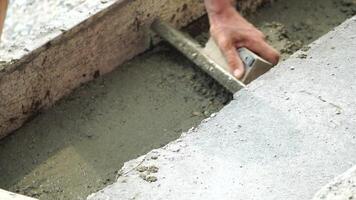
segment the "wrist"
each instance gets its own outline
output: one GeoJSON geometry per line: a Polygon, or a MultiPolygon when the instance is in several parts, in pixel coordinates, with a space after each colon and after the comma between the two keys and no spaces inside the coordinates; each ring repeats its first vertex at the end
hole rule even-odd
{"type": "Polygon", "coordinates": [[[244,18],[239,14],[234,6],[230,3],[228,6],[224,7],[220,7],[217,9],[209,10],[208,8],[208,15],[210,23],[210,25],[212,25],[222,23],[233,20],[236,22],[243,22],[244,20],[244,18]]]}
{"type": "Polygon", "coordinates": [[[212,15],[219,15],[225,12],[225,11],[230,9],[233,8],[232,1],[230,0],[205,0],[205,3],[207,11],[209,16],[212,15]]]}

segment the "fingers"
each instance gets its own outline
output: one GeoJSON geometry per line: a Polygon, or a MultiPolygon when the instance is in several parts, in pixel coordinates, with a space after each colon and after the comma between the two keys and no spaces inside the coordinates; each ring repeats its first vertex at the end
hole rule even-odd
{"type": "Polygon", "coordinates": [[[265,41],[262,39],[258,40],[255,40],[246,44],[246,47],[252,51],[256,53],[264,59],[273,64],[274,65],[278,64],[280,57],[280,56],[279,52],[272,47],[265,41]]]}
{"type": "Polygon", "coordinates": [[[222,51],[229,65],[231,72],[237,79],[241,79],[243,76],[245,72],[244,64],[243,63],[236,49],[235,45],[231,44],[226,44],[228,45],[220,45],[222,51]]]}

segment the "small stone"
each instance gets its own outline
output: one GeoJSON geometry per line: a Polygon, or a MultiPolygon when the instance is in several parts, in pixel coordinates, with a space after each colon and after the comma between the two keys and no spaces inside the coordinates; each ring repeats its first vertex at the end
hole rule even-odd
{"type": "Polygon", "coordinates": [[[191,113],[193,114],[191,115],[196,116],[201,116],[201,113],[197,111],[195,111],[191,113]]]}
{"type": "Polygon", "coordinates": [[[291,66],[293,67],[290,67],[290,71],[291,69],[292,71],[295,70],[295,67],[291,66]]]}
{"type": "Polygon", "coordinates": [[[136,171],[141,172],[141,173],[147,171],[148,169],[148,167],[144,166],[140,166],[136,168],[136,171]]]}
{"type": "Polygon", "coordinates": [[[151,183],[154,182],[156,182],[158,180],[157,177],[153,176],[146,176],[144,180],[151,183]]]}
{"type": "Polygon", "coordinates": [[[301,54],[299,54],[298,57],[299,58],[303,59],[307,58],[307,55],[303,53],[301,54]]]}
{"type": "Polygon", "coordinates": [[[204,115],[207,116],[209,116],[209,111],[204,111],[204,115]]]}
{"type": "Polygon", "coordinates": [[[151,156],[152,161],[153,160],[157,160],[158,158],[158,156],[151,156]]]}
{"type": "Polygon", "coordinates": [[[157,166],[150,166],[147,171],[147,172],[152,173],[157,173],[159,169],[157,166]]]}
{"type": "Polygon", "coordinates": [[[305,52],[309,50],[310,50],[310,46],[304,46],[304,48],[303,46],[301,50],[305,52]]]}

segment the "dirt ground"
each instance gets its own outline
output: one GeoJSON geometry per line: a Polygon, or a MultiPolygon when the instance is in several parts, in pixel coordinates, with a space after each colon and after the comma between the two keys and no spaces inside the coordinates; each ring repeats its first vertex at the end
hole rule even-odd
{"type": "MultiPolygon", "coordinates": [[[[42,199],[85,199],[87,195],[100,189],[114,181],[117,172],[125,162],[158,147],[162,146],[179,137],[181,133],[198,124],[202,119],[219,110],[231,99],[231,95],[204,74],[198,70],[180,54],[165,44],[160,46],[130,61],[111,74],[96,80],[80,88],[67,98],[58,103],[54,108],[41,114],[15,133],[0,142],[0,187],[9,190],[42,199]]],[[[313,41],[356,13],[356,2],[352,0],[278,0],[272,6],[266,5],[255,14],[247,17],[265,33],[272,44],[283,53],[283,59],[313,41]]]]}

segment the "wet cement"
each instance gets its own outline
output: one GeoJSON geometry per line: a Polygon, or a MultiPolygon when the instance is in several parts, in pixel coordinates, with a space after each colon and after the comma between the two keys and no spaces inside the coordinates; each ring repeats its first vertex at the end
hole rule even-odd
{"type": "Polygon", "coordinates": [[[270,5],[266,5],[261,9],[262,11],[246,17],[263,32],[264,32],[268,40],[275,48],[281,52],[283,61],[296,51],[300,49],[307,49],[307,45],[314,41],[334,28],[342,23],[342,22],[356,14],[356,0],[300,0],[296,1],[290,0],[278,0],[270,5]]]}
{"type": "Polygon", "coordinates": [[[124,162],[144,154],[153,149],[158,148],[179,137],[181,133],[198,124],[203,119],[222,108],[232,97],[221,87],[204,74],[196,70],[191,62],[178,53],[164,46],[160,46],[154,50],[139,57],[129,62],[111,74],[98,79],[91,83],[80,88],[49,111],[41,114],[14,134],[0,142],[0,187],[30,196],[42,199],[82,199],[113,181],[117,173],[116,170],[120,169],[124,162]]]}
{"type": "MultiPolygon", "coordinates": [[[[163,45],[129,62],[111,74],[97,80],[80,88],[53,108],[40,115],[11,136],[0,142],[0,187],[27,195],[43,199],[84,199],[89,194],[98,190],[111,183],[124,162],[166,144],[175,139],[183,132],[196,125],[205,117],[223,107],[229,100],[231,96],[213,81],[198,70],[180,54],[167,46],[163,45]]],[[[279,0],[271,6],[265,5],[256,15],[248,17],[255,24],[264,31],[275,47],[283,52],[284,58],[327,32],[350,16],[355,14],[355,1],[323,0],[301,0],[297,1],[279,0]]]]}

